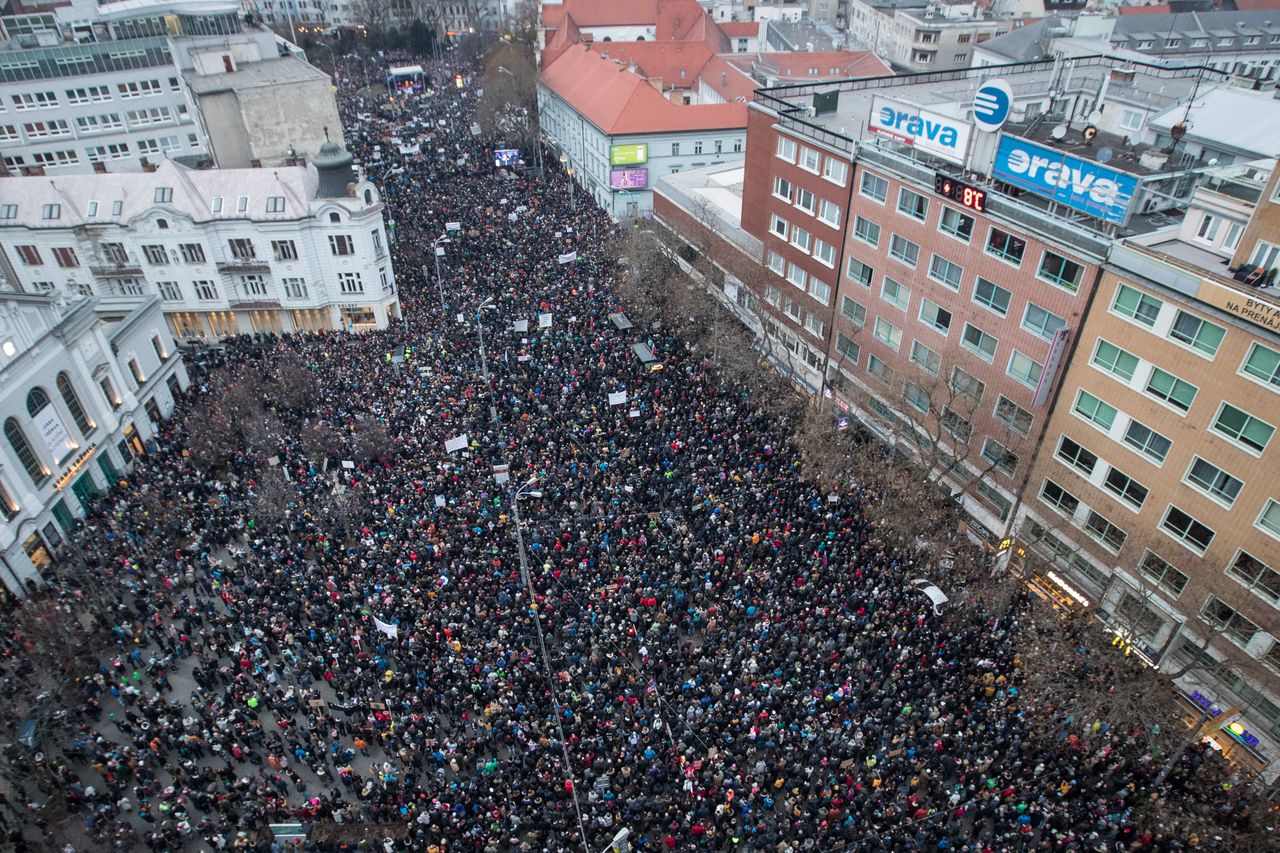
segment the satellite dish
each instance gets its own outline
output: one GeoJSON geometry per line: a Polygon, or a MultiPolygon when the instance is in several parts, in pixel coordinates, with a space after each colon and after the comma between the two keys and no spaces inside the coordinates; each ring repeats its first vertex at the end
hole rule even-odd
{"type": "Polygon", "coordinates": [[[1055,140],[1062,140],[1067,135],[1068,129],[1065,124],[1061,124],[1054,127],[1051,131],[1050,135],[1055,140]]]}
{"type": "Polygon", "coordinates": [[[1103,113],[1099,110],[1095,109],[1088,115],[1087,119],[1090,124],[1096,124],[1100,123],[1103,117],[1103,113]]]}
{"type": "Polygon", "coordinates": [[[1218,166],[1219,162],[1218,158],[1211,158],[1206,164],[1211,167],[1218,166]]]}
{"type": "Polygon", "coordinates": [[[1114,152],[1112,148],[1108,146],[1104,146],[1097,152],[1096,159],[1100,164],[1105,164],[1111,161],[1114,155],[1114,152]]]}

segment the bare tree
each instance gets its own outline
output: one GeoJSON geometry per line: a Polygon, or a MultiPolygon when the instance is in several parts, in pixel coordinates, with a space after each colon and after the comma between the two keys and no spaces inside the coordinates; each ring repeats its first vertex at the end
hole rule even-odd
{"type": "Polygon", "coordinates": [[[537,72],[530,55],[524,47],[509,43],[502,43],[489,54],[485,61],[482,82],[483,93],[476,103],[475,119],[485,133],[530,152],[539,139],[536,81],[537,72]]]}

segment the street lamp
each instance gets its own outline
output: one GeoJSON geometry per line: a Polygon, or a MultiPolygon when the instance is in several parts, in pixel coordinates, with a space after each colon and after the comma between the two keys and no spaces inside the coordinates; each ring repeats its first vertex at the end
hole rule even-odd
{"type": "Polygon", "coordinates": [[[574,191],[573,168],[568,165],[569,161],[568,155],[562,153],[559,158],[561,163],[565,168],[565,171],[568,178],[569,188],[569,194],[571,210],[576,211],[576,201],[574,195],[574,191]]]}
{"type": "Polygon", "coordinates": [[[445,251],[441,244],[451,242],[450,238],[446,234],[442,234],[434,240],[432,244],[434,249],[435,265],[437,283],[439,292],[440,302],[442,309],[447,308],[445,300],[440,269],[440,258],[445,255],[445,251]]]}
{"type": "Polygon", "coordinates": [[[482,377],[489,397],[491,422],[497,424],[497,419],[496,405],[487,367],[487,361],[483,335],[483,310],[494,308],[492,295],[477,306],[475,311],[482,377]]]}

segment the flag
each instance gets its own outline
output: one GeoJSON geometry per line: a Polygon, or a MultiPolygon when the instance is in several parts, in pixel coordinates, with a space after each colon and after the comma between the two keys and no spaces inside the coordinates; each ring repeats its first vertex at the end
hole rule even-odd
{"type": "Polygon", "coordinates": [[[577,258],[576,250],[558,256],[558,263],[562,265],[574,262],[577,258]]]}
{"type": "Polygon", "coordinates": [[[398,625],[384,622],[375,617],[373,619],[376,629],[380,632],[392,638],[398,637],[398,625]]]}

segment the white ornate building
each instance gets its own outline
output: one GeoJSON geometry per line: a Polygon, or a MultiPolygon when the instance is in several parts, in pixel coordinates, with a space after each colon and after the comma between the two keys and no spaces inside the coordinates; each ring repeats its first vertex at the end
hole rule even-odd
{"type": "Polygon", "coordinates": [[[384,206],[375,186],[352,170],[350,154],[327,142],[310,164],[276,168],[193,170],[168,160],[155,170],[138,174],[6,178],[0,200],[0,273],[20,291],[37,294],[60,291],[97,296],[158,296],[175,339],[213,339],[240,333],[335,329],[358,331],[380,328],[401,315],[383,219],[384,206]]]}
{"type": "Polygon", "coordinates": [[[155,297],[95,298],[62,294],[38,295],[0,291],[0,419],[4,436],[0,442],[0,599],[24,594],[61,552],[91,497],[122,478],[155,432],[155,424],[171,415],[175,398],[188,383],[186,372],[155,297]]]}

